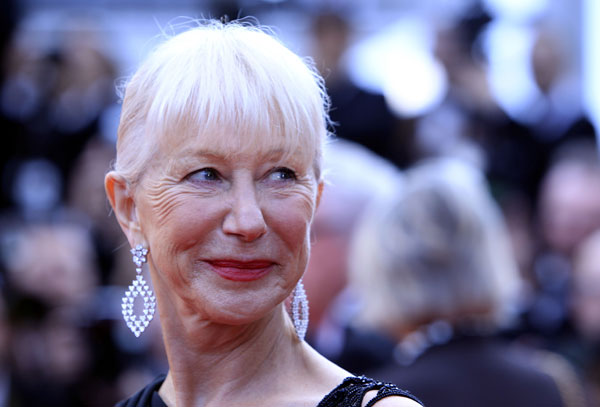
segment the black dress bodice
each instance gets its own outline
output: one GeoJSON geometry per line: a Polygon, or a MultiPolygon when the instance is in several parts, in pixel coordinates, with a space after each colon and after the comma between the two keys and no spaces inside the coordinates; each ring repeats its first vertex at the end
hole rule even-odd
{"type": "MultiPolygon", "coordinates": [[[[410,398],[420,403],[418,399],[408,392],[400,389],[394,385],[380,382],[374,380],[363,376],[358,377],[352,376],[347,378],[339,385],[323,398],[317,407],[360,407],[365,394],[369,391],[373,390],[377,390],[377,394],[374,398],[370,400],[366,407],[371,407],[378,401],[384,398],[392,396],[401,396],[410,398]]],[[[118,403],[115,407],[166,407],[166,405],[159,395],[158,391],[166,376],[162,375],[138,392],[129,398],[118,403]]]]}

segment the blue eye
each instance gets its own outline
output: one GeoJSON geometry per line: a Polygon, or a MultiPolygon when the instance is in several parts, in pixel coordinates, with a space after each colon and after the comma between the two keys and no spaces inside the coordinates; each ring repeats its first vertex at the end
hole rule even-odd
{"type": "Polygon", "coordinates": [[[275,169],[271,172],[269,176],[271,180],[282,181],[290,180],[294,180],[298,178],[297,177],[294,171],[288,168],[283,167],[275,169]]]}
{"type": "Polygon", "coordinates": [[[193,181],[200,182],[204,182],[219,181],[220,177],[219,172],[212,168],[204,168],[194,172],[187,176],[187,178],[193,181]]]}

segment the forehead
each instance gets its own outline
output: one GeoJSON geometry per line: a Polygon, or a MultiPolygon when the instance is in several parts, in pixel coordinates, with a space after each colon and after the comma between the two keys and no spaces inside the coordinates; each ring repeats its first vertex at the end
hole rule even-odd
{"type": "Polygon", "coordinates": [[[227,124],[207,127],[196,125],[187,125],[180,123],[170,128],[173,130],[156,135],[160,154],[171,159],[183,158],[196,154],[200,151],[205,152],[210,152],[221,157],[230,158],[238,158],[242,156],[253,156],[259,158],[267,158],[266,155],[278,159],[292,159],[297,162],[310,163],[316,159],[316,148],[309,137],[289,137],[277,129],[266,126],[259,126],[255,128],[248,126],[227,124]]]}

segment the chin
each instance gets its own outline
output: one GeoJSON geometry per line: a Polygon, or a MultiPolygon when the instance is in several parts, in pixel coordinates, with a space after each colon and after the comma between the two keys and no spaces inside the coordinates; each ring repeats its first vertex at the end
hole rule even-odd
{"type": "Polygon", "coordinates": [[[237,287],[233,290],[226,290],[219,288],[210,291],[204,290],[190,298],[191,306],[196,309],[198,314],[204,316],[209,320],[216,323],[231,325],[241,325],[255,322],[269,315],[282,304],[288,295],[287,291],[283,291],[278,287],[265,286],[260,287],[256,287],[241,289],[237,287]]]}
{"type": "Polygon", "coordinates": [[[252,324],[260,320],[271,316],[282,303],[276,303],[274,304],[265,304],[245,305],[242,307],[238,307],[237,304],[230,304],[233,306],[209,310],[209,317],[211,321],[216,323],[235,326],[252,324]]]}

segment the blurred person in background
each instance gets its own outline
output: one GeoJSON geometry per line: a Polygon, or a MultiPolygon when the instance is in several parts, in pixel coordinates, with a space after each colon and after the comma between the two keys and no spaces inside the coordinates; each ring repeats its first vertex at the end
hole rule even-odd
{"type": "Polygon", "coordinates": [[[484,167],[487,163],[482,149],[484,140],[489,134],[495,132],[502,122],[501,112],[492,95],[487,81],[485,60],[478,41],[481,32],[491,19],[479,6],[473,6],[458,18],[436,27],[432,53],[436,60],[440,62],[444,70],[447,83],[446,95],[439,105],[424,114],[417,122],[415,147],[419,157],[440,156],[438,155],[459,157],[470,161],[477,165],[484,167]]]}
{"type": "Polygon", "coordinates": [[[580,141],[594,141],[595,131],[584,110],[580,73],[573,67],[573,63],[569,59],[572,55],[571,49],[575,45],[566,42],[557,27],[541,23],[535,27],[534,39],[530,54],[530,65],[538,92],[536,96],[523,110],[522,114],[527,116],[520,119],[530,127],[534,137],[546,147],[547,160],[551,159],[554,152],[565,144],[580,141]]]}
{"type": "Polygon", "coordinates": [[[111,60],[102,50],[100,40],[88,19],[72,19],[62,22],[71,29],[55,35],[56,46],[48,50],[38,47],[25,29],[16,32],[3,62],[4,80],[0,89],[0,114],[2,118],[3,132],[0,167],[3,174],[2,194],[5,207],[24,211],[23,216],[32,217],[31,206],[24,205],[19,196],[20,189],[19,180],[31,167],[30,162],[42,163],[45,169],[42,173],[55,173],[59,181],[47,186],[59,198],[48,203],[51,211],[65,201],[67,184],[75,162],[89,140],[97,135],[99,119],[104,109],[116,100],[114,90],[115,68],[111,60]]]}
{"type": "Polygon", "coordinates": [[[490,63],[484,44],[485,32],[495,19],[479,2],[475,2],[461,16],[436,27],[433,53],[443,66],[447,76],[448,86],[447,94],[440,105],[420,119],[416,127],[416,147],[420,157],[451,156],[469,161],[483,170],[491,184],[495,197],[510,210],[506,215],[519,217],[532,211],[539,182],[545,168],[545,150],[533,136],[527,126],[515,120],[504,111],[493,92],[489,79],[490,63]]]}
{"type": "Polygon", "coordinates": [[[353,286],[361,294],[364,302],[358,320],[360,325],[377,328],[399,342],[388,367],[372,374],[376,377],[414,388],[428,406],[548,406],[584,406],[583,393],[574,373],[565,360],[557,356],[521,348],[516,349],[496,337],[507,324],[518,307],[520,283],[518,273],[501,215],[489,194],[483,173],[471,166],[449,158],[422,162],[407,172],[402,190],[394,199],[378,203],[367,212],[356,231],[350,259],[353,286]]]}
{"type": "Polygon", "coordinates": [[[418,156],[451,155],[466,159],[480,166],[490,181],[494,195],[506,211],[508,217],[515,217],[515,222],[509,222],[511,228],[522,222],[531,223],[541,181],[551,162],[551,157],[565,143],[577,140],[594,140],[594,130],[583,111],[580,90],[580,78],[569,59],[575,47],[559,35],[558,27],[549,24],[547,16],[536,23],[531,23],[526,27],[532,34],[532,44],[523,64],[532,77],[532,97],[527,100],[527,106],[518,111],[501,104],[491,82],[494,64],[488,38],[493,26],[503,23],[480,2],[474,2],[458,18],[436,25],[434,56],[443,65],[448,81],[448,92],[442,103],[419,120],[416,126],[415,145],[418,156]]]}
{"type": "Polygon", "coordinates": [[[347,283],[349,246],[356,222],[370,202],[397,192],[401,185],[400,172],[395,166],[359,144],[341,139],[337,139],[326,146],[324,157],[324,171],[327,183],[314,219],[312,229],[313,235],[310,260],[303,280],[310,305],[311,322],[307,334],[307,340],[321,353],[329,359],[355,374],[361,374],[386,362],[391,354],[392,344],[377,335],[371,335],[367,332],[352,329],[350,322],[355,317],[356,307],[355,301],[346,289],[347,283]]]}
{"type": "Polygon", "coordinates": [[[490,63],[484,44],[485,33],[495,18],[478,2],[474,2],[461,14],[435,26],[434,56],[442,65],[446,74],[448,90],[440,104],[420,118],[415,127],[415,150],[418,157],[450,156],[467,161],[481,169],[485,174],[495,198],[503,210],[520,272],[529,275],[534,247],[533,215],[539,180],[543,174],[545,162],[539,144],[531,135],[526,126],[517,122],[504,111],[495,96],[489,79],[490,63]]]}
{"type": "MultiPolygon", "coordinates": [[[[27,224],[2,233],[2,263],[5,269],[5,288],[11,326],[10,347],[10,405],[21,406],[37,405],[58,406],[77,406],[86,405],[88,391],[96,387],[94,353],[88,337],[91,327],[95,321],[95,297],[98,280],[98,275],[93,244],[88,230],[75,222],[67,221],[49,223],[27,224]]],[[[98,397],[99,401],[108,399],[98,397]]]]}
{"type": "Polygon", "coordinates": [[[528,280],[532,284],[533,296],[527,310],[525,323],[545,346],[552,348],[560,348],[560,336],[569,332],[571,328],[568,316],[568,293],[572,270],[573,254],[582,241],[600,226],[600,163],[595,142],[571,142],[558,150],[551,165],[542,182],[537,210],[538,219],[536,231],[539,239],[528,280]]]}
{"type": "Polygon", "coordinates": [[[586,382],[590,399],[594,400],[597,406],[600,402],[600,312],[597,312],[600,308],[600,230],[597,230],[578,246],[574,257],[573,274],[571,287],[570,312],[575,329],[576,335],[572,340],[569,350],[573,360],[579,365],[583,372],[586,382]]]}
{"type": "Polygon", "coordinates": [[[325,359],[303,340],[308,323],[307,304],[301,280],[310,254],[310,226],[324,186],[321,172],[323,146],[327,137],[327,99],[319,74],[260,27],[224,19],[189,22],[188,29],[165,40],[153,51],[126,85],[118,137],[115,169],[105,176],[106,191],[118,221],[131,247],[137,274],[122,300],[123,318],[135,337],[141,337],[158,307],[170,370],[118,406],[254,405],[343,406],[420,406],[408,392],[364,377],[356,377],[325,359]],[[142,265],[148,262],[153,288],[143,279],[142,265]],[[292,319],[288,316],[283,302],[292,295],[292,319]],[[143,301],[143,312],[134,303],[143,301]]]}
{"type": "Polygon", "coordinates": [[[411,139],[410,135],[397,134],[398,124],[396,119],[388,107],[383,95],[370,92],[357,86],[347,74],[344,57],[353,37],[353,28],[346,15],[331,11],[318,14],[312,20],[312,33],[313,46],[312,55],[321,74],[325,80],[327,90],[331,100],[330,116],[334,126],[332,130],[338,137],[361,144],[377,154],[400,166],[407,166],[409,159],[407,146],[411,139]]]}
{"type": "Polygon", "coordinates": [[[85,308],[92,301],[94,290],[98,282],[98,273],[95,261],[95,254],[89,232],[83,227],[74,223],[57,223],[55,224],[34,224],[25,226],[16,235],[10,249],[4,253],[7,270],[7,279],[10,286],[22,295],[36,300],[50,308],[61,307],[85,308]]]}
{"type": "Polygon", "coordinates": [[[499,132],[489,134],[484,145],[489,159],[489,172],[497,193],[506,192],[517,193],[528,198],[530,207],[534,207],[540,198],[539,194],[543,178],[553,163],[553,157],[565,146],[575,142],[586,142],[593,143],[595,139],[595,130],[583,112],[580,79],[570,64],[568,48],[573,46],[565,42],[556,31],[556,27],[546,26],[541,24],[532,28],[534,37],[530,52],[528,65],[532,73],[536,93],[528,101],[527,106],[507,117],[507,125],[500,128],[499,132]]]}

